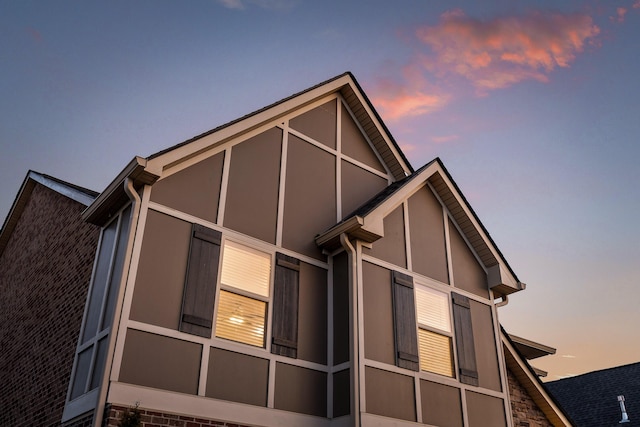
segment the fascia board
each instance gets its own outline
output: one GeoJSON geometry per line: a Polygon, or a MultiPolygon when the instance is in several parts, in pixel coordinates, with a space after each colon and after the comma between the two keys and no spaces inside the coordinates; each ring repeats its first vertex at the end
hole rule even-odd
{"type": "Polygon", "coordinates": [[[194,156],[206,150],[250,131],[268,122],[276,120],[294,110],[311,103],[318,99],[338,91],[346,85],[350,85],[355,91],[355,86],[349,74],[343,76],[292,98],[284,101],[264,110],[256,113],[225,126],[214,132],[195,139],[189,143],[169,151],[159,156],[148,160],[146,169],[153,173],[158,174],[167,167],[194,156]]]}
{"type": "Polygon", "coordinates": [[[395,143],[390,139],[388,131],[386,127],[379,119],[378,114],[373,111],[370,103],[364,96],[362,91],[358,85],[352,85],[353,92],[368,115],[374,124],[378,129],[384,140],[395,157],[401,165],[406,176],[410,175],[413,171],[410,165],[405,160],[404,156],[399,152],[395,143]]]}
{"type": "Polygon", "coordinates": [[[369,213],[363,216],[363,229],[372,233],[378,234],[384,238],[384,230],[383,221],[386,216],[406,199],[410,197],[415,191],[425,184],[429,177],[438,171],[439,167],[438,163],[434,162],[422,171],[417,176],[412,178],[410,182],[400,188],[369,213]]]}
{"type": "Polygon", "coordinates": [[[146,170],[147,160],[136,155],[130,162],[116,177],[96,199],[93,203],[86,208],[82,213],[82,217],[84,221],[98,225],[102,225],[116,205],[122,200],[129,200],[124,190],[124,183],[126,179],[132,179],[137,187],[144,185],[151,184],[160,177],[146,170]]]}
{"type": "MultiPolygon", "coordinates": [[[[524,376],[527,380],[525,384],[520,383],[527,391],[534,401],[552,423],[555,427],[564,426],[573,426],[572,423],[558,406],[550,395],[531,371],[526,363],[517,352],[502,330],[500,333],[503,346],[505,349],[505,356],[508,367],[512,370],[517,370],[521,377],[524,376]]],[[[517,372],[513,372],[515,376],[517,372]]]]}
{"type": "Polygon", "coordinates": [[[440,166],[439,170],[441,178],[450,190],[458,203],[463,210],[465,215],[483,240],[489,249],[494,258],[498,261],[501,267],[500,271],[503,283],[508,283],[512,287],[514,292],[523,289],[520,285],[519,281],[506,266],[506,261],[499,252],[485,232],[483,226],[479,223],[467,204],[450,179],[448,173],[446,172],[440,166]]]}

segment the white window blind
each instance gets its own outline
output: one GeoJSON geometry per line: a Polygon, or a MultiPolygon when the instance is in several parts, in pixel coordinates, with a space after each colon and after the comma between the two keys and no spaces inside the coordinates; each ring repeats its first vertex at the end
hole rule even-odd
{"type": "Polygon", "coordinates": [[[446,336],[423,329],[419,329],[419,351],[420,369],[426,371],[450,377],[453,377],[453,369],[451,345],[451,338],[446,336]]]}
{"type": "Polygon", "coordinates": [[[232,287],[243,290],[268,298],[269,296],[269,287],[271,272],[271,256],[267,254],[230,241],[225,241],[222,266],[221,281],[223,285],[232,287]]]}
{"type": "Polygon", "coordinates": [[[216,321],[216,336],[222,338],[260,347],[264,347],[264,335],[266,308],[267,304],[265,302],[221,290],[216,321]]]}
{"type": "Polygon", "coordinates": [[[449,298],[447,294],[423,287],[416,287],[416,300],[418,323],[433,328],[450,333],[451,329],[449,306],[449,298]]]}

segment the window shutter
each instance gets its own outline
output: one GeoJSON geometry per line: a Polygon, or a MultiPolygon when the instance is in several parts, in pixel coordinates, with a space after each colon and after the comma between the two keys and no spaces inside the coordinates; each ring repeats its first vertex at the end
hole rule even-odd
{"type": "Polygon", "coordinates": [[[197,224],[193,224],[190,251],[188,263],[181,318],[179,329],[183,332],[209,338],[211,337],[215,294],[218,273],[221,243],[221,233],[197,224]]]}
{"type": "Polygon", "coordinates": [[[475,353],[474,340],[471,317],[470,304],[469,298],[452,292],[454,324],[455,330],[457,351],[459,368],[460,380],[463,383],[476,386],[478,385],[478,376],[475,353]]]}
{"type": "Polygon", "coordinates": [[[274,286],[272,327],[272,339],[271,352],[279,355],[296,358],[297,354],[298,312],[299,279],[300,261],[292,257],[280,253],[276,253],[276,260],[274,286]]]}
{"type": "Polygon", "coordinates": [[[412,277],[395,271],[392,271],[392,287],[394,318],[394,327],[396,351],[396,362],[397,366],[415,371],[419,371],[419,365],[417,335],[417,326],[415,312],[414,289],[412,277]]]}

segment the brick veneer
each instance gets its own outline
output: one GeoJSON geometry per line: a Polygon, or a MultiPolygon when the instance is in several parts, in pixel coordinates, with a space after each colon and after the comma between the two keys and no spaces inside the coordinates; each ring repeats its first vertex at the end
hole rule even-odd
{"type": "MultiPolygon", "coordinates": [[[[147,410],[140,408],[141,418],[141,427],[162,427],[166,426],[181,427],[209,427],[213,426],[222,427],[249,427],[249,426],[237,424],[238,423],[220,421],[193,417],[147,410]]],[[[130,408],[112,405],[106,412],[104,423],[104,427],[117,427],[120,420],[125,410],[130,408]]]]}
{"type": "Polygon", "coordinates": [[[535,403],[527,392],[518,381],[510,370],[508,370],[508,383],[510,396],[514,427],[554,427],[535,403]]]}
{"type": "Polygon", "coordinates": [[[0,259],[0,425],[16,427],[27,426],[59,426],[64,405],[99,233],[98,228],[82,222],[80,215],[84,206],[40,184],[35,184],[30,197],[0,259]]]}

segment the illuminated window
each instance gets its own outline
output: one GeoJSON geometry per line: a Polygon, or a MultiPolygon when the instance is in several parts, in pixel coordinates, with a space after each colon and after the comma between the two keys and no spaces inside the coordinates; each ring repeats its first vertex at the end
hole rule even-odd
{"type": "Polygon", "coordinates": [[[418,337],[420,368],[421,370],[451,377],[454,377],[453,360],[449,299],[449,295],[426,287],[416,286],[416,302],[418,322],[418,337]]]}
{"type": "Polygon", "coordinates": [[[271,255],[227,240],[224,246],[221,277],[221,286],[216,319],[216,336],[222,338],[260,347],[265,347],[265,331],[268,301],[270,292],[271,264],[271,255]]]}

